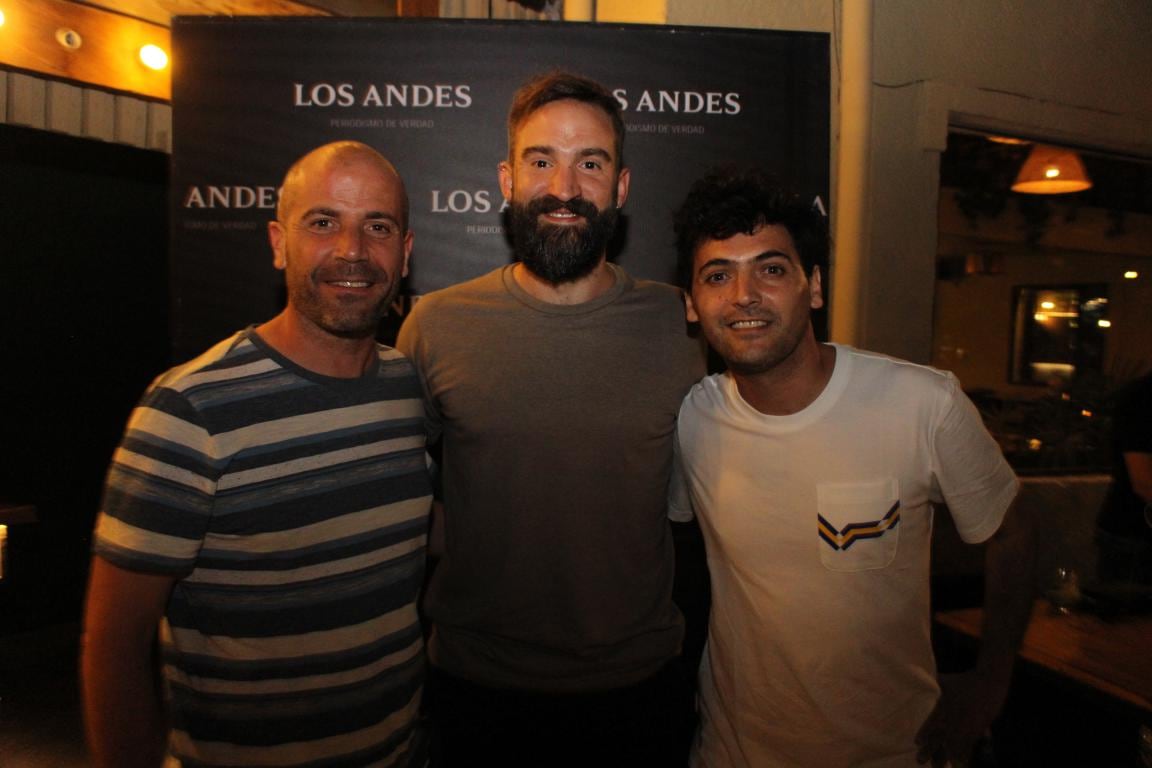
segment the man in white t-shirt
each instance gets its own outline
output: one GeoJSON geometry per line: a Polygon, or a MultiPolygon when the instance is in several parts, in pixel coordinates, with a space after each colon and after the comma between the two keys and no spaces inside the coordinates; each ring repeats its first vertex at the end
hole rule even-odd
{"type": "Polygon", "coordinates": [[[964,760],[1002,706],[1030,608],[1031,537],[1021,515],[1010,512],[1019,483],[951,373],[816,340],[809,314],[823,305],[820,265],[827,254],[826,222],[813,208],[778,190],[759,172],[716,172],[696,182],[676,217],[677,242],[688,313],[728,368],[703,380],[686,396],[678,422],[678,474],[673,489],[672,517],[699,516],[707,547],[713,598],[708,645],[701,667],[700,726],[692,764],[711,768],[734,766],[886,767],[964,760]],[[933,507],[945,502],[963,539],[987,543],[985,625],[980,656],[972,672],[938,681],[930,642],[929,563],[933,507]]]}

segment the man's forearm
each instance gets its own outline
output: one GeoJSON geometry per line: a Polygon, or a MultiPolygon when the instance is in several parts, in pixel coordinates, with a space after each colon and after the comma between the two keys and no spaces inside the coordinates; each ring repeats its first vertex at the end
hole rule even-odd
{"type": "Polygon", "coordinates": [[[95,556],[92,562],[85,616],[81,668],[86,730],[95,768],[158,768],[164,758],[168,728],[161,699],[156,644],[157,629],[174,582],[174,577],[128,571],[95,556]]]}
{"type": "Polygon", "coordinates": [[[985,554],[985,582],[984,619],[977,668],[979,672],[1005,676],[1010,674],[1016,654],[1029,621],[1032,607],[1035,548],[1032,522],[1024,510],[1018,507],[1009,510],[1000,529],[987,544],[985,554]]]}
{"type": "Polygon", "coordinates": [[[1134,493],[1143,500],[1146,505],[1152,505],[1152,454],[1137,452],[1124,452],[1123,457],[1128,473],[1131,487],[1134,493]]]}
{"type": "Polygon", "coordinates": [[[149,648],[139,653],[111,647],[106,640],[89,635],[85,639],[82,661],[83,689],[86,732],[95,768],[157,768],[163,762],[167,735],[167,725],[160,697],[156,666],[149,648]]]}

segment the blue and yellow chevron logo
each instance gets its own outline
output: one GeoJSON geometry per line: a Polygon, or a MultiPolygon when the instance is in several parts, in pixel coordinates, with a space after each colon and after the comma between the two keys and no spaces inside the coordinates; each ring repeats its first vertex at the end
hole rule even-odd
{"type": "Polygon", "coordinates": [[[818,527],[820,537],[835,550],[841,551],[846,550],[858,540],[879,537],[899,523],[900,519],[899,508],[901,503],[897,500],[883,518],[878,521],[849,524],[841,531],[831,524],[822,516],[818,514],[818,527]]]}

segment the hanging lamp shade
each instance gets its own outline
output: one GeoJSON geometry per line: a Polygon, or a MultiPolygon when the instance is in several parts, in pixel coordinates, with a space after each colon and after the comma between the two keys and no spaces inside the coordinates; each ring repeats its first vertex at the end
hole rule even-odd
{"type": "Polygon", "coordinates": [[[1092,183],[1086,172],[1082,161],[1076,152],[1064,148],[1038,144],[1030,152],[1011,189],[1016,192],[1034,194],[1056,194],[1078,192],[1091,188],[1092,183]]]}

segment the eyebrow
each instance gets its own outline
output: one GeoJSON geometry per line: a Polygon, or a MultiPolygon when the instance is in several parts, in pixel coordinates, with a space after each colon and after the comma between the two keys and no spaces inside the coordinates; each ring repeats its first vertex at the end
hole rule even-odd
{"type": "MultiPolygon", "coordinates": [[[[595,147],[591,147],[580,150],[576,155],[581,158],[590,157],[598,157],[608,162],[612,162],[613,158],[610,152],[606,149],[595,147]]],[[[555,148],[547,145],[532,145],[524,148],[521,152],[522,159],[532,154],[541,154],[552,157],[556,152],[555,148]]]]}
{"type": "MultiPolygon", "coordinates": [[[[775,249],[760,253],[751,260],[752,263],[761,263],[772,259],[781,258],[791,263],[799,263],[798,258],[794,258],[785,251],[775,249]]],[[[727,266],[736,263],[735,259],[713,258],[701,265],[697,272],[699,274],[710,268],[715,267],[727,266]]]]}
{"type": "MultiPolygon", "coordinates": [[[[318,206],[307,210],[299,217],[303,220],[315,215],[320,215],[335,218],[340,218],[340,211],[322,206],[318,206]]],[[[399,225],[399,219],[393,214],[382,211],[370,211],[363,216],[363,220],[387,220],[399,225]]]]}

